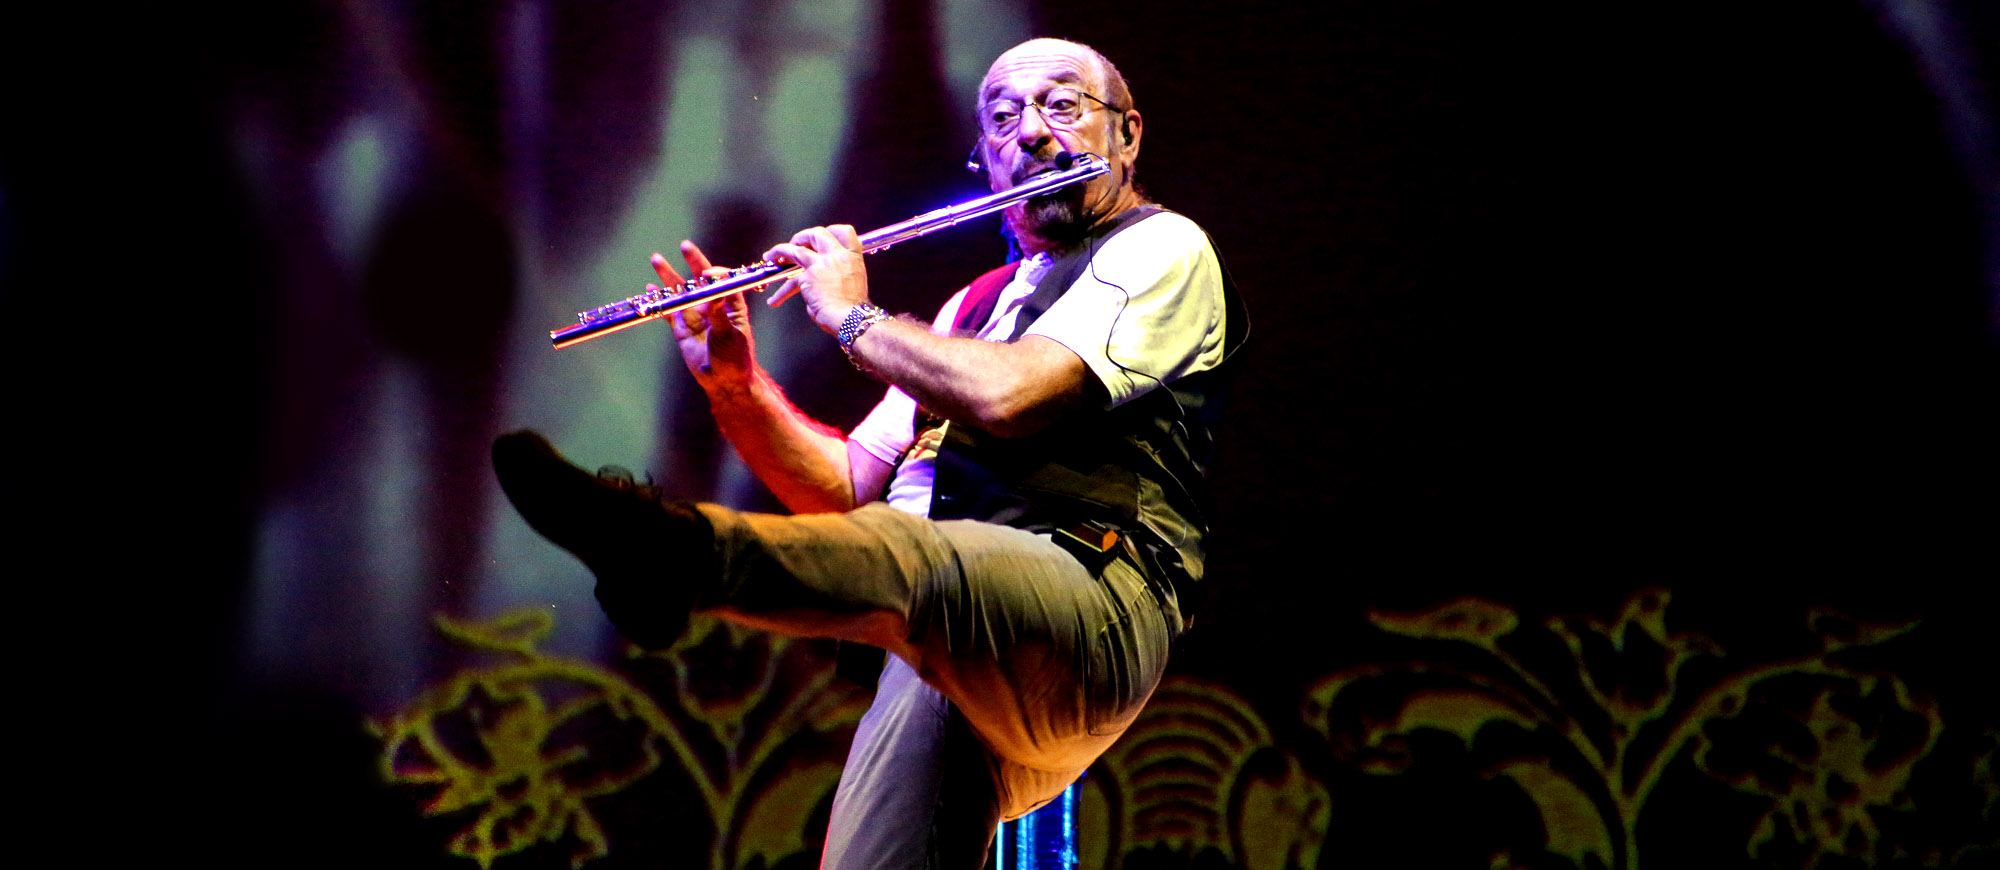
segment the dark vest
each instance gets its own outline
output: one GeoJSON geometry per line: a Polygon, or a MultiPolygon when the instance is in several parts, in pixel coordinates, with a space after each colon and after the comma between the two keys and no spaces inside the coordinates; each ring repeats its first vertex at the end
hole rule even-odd
{"type": "MultiPolygon", "coordinates": [[[[1150,578],[1172,584],[1184,614],[1192,614],[1196,585],[1203,576],[1203,539],[1210,526],[1206,478],[1215,457],[1214,429],[1222,406],[1231,357],[1248,332],[1248,322],[1232,280],[1223,267],[1225,307],[1224,365],[1165,384],[1115,409],[1074,413],[1027,438],[1003,439],[961,422],[950,425],[936,459],[932,519],[976,519],[1044,533],[1091,521],[1117,529],[1134,545],[1132,552],[1150,578]]],[[[1079,249],[1059,257],[1021,308],[1010,341],[1015,341],[1089,268],[1089,257],[1110,237],[1161,211],[1157,205],[1132,209],[1105,224],[1079,249]]],[[[969,293],[962,307],[975,308],[982,304],[969,293]]],[[[930,425],[920,411],[919,430],[930,425]]]]}

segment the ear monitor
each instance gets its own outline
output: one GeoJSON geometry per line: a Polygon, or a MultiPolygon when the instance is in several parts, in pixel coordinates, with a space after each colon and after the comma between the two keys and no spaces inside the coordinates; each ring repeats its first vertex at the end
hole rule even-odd
{"type": "Polygon", "coordinates": [[[976,174],[983,172],[983,164],[980,158],[980,144],[976,142],[968,154],[965,166],[967,170],[976,174]]]}
{"type": "Polygon", "coordinates": [[[1123,123],[1122,131],[1124,145],[1131,146],[1133,138],[1131,128],[1131,120],[1128,116],[1123,123]]]}

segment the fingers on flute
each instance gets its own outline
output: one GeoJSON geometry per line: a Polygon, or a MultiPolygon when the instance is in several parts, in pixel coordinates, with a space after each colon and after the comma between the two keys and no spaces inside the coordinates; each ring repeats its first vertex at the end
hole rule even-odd
{"type": "Polygon", "coordinates": [[[732,316],[732,309],[743,307],[742,294],[733,294],[714,299],[701,306],[703,315],[714,333],[734,336],[740,333],[736,320],[732,316]]]}
{"type": "Polygon", "coordinates": [[[844,248],[859,250],[858,236],[854,232],[851,225],[833,225],[812,227],[801,231],[792,239],[793,244],[800,245],[819,253],[831,252],[844,248]]]}
{"type": "Polygon", "coordinates": [[[726,333],[733,334],[738,332],[737,323],[731,318],[731,308],[742,306],[741,294],[732,294],[703,302],[689,309],[698,315],[700,320],[710,331],[712,340],[718,335],[726,333]]]}
{"type": "Polygon", "coordinates": [[[803,266],[809,264],[800,257],[811,254],[811,249],[798,241],[796,241],[776,245],[764,253],[762,259],[767,262],[778,263],[795,263],[803,266]]]}
{"type": "Polygon", "coordinates": [[[799,285],[796,278],[787,278],[782,281],[767,304],[770,307],[777,307],[799,292],[799,285]]]}
{"type": "Polygon", "coordinates": [[[673,327],[677,338],[690,338],[706,329],[709,325],[706,316],[701,306],[693,306],[676,312],[672,316],[673,327]]]}
{"type": "Polygon", "coordinates": [[[662,254],[655,252],[651,256],[649,261],[655,272],[664,284],[671,286],[686,283],[662,254]]]}
{"type": "Polygon", "coordinates": [[[697,245],[690,240],[683,240],[680,245],[680,250],[691,271],[697,274],[707,274],[714,268],[712,262],[700,249],[697,245]]]}

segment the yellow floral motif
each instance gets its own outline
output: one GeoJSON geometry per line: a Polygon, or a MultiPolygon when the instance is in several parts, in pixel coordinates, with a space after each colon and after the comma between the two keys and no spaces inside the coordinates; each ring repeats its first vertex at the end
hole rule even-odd
{"type": "MultiPolygon", "coordinates": [[[[1871,858],[1882,835],[1869,809],[1902,805],[1914,764],[1933,750],[1944,723],[1935,703],[1912,694],[1900,681],[1881,676],[1837,674],[1802,661],[1792,675],[1819,676],[1808,685],[1813,694],[1802,710],[1791,710],[1781,703],[1762,703],[1808,739],[1778,742],[1762,748],[1762,757],[1790,774],[1777,781],[1757,774],[1752,766],[1716,763],[1717,744],[1726,738],[1714,724],[1703,732],[1694,758],[1699,769],[1743,792],[1762,795],[1771,801],[1770,809],[1757,820],[1749,850],[1754,856],[1759,846],[1783,839],[1801,841],[1812,847],[1807,866],[1816,867],[1825,855],[1871,858]],[[1893,711],[1909,718],[1922,717],[1921,739],[1896,742],[1885,739],[1879,728],[1860,720],[1878,711],[1893,711]]],[[[1742,687],[1724,686],[1703,706],[1720,711],[1747,711],[1758,701],[1748,683],[1742,687]]]]}
{"type": "Polygon", "coordinates": [[[489,868],[494,860],[572,832],[581,845],[572,857],[572,867],[608,853],[603,831],[584,803],[586,798],[612,792],[651,772],[661,761],[655,740],[641,739],[636,763],[580,784],[565,780],[563,770],[587,759],[587,747],[563,745],[550,739],[563,724],[600,710],[620,720],[635,720],[652,734],[671,729],[663,713],[635,685],[585,663],[549,658],[532,648],[553,628],[548,613],[532,609],[511,613],[484,624],[458,623],[440,615],[435,622],[442,633],[469,646],[506,655],[513,663],[465,672],[422,693],[407,709],[371,727],[385,742],[381,772],[392,782],[443,787],[424,811],[436,816],[478,808],[477,818],[451,840],[450,851],[489,868]],[[470,739],[453,733],[462,719],[470,739]],[[546,694],[571,696],[551,705],[546,694]]]}
{"type": "Polygon", "coordinates": [[[1518,618],[1511,609],[1473,597],[1463,597],[1431,610],[1414,614],[1393,614],[1370,612],[1370,622],[1385,631],[1412,637],[1461,640],[1491,650],[1498,639],[1512,632],[1518,626],[1518,618]]]}
{"type": "Polygon", "coordinates": [[[439,631],[464,646],[501,656],[501,664],[464,670],[423,692],[403,710],[369,726],[385,742],[380,770],[389,782],[437,788],[425,814],[475,813],[473,820],[450,840],[449,851],[490,868],[497,859],[573,836],[572,868],[609,854],[612,844],[586,801],[619,791],[652,773],[670,756],[690,773],[711,818],[731,834],[711,847],[711,868],[768,865],[804,849],[798,810],[832,791],[839,764],[808,759],[777,766],[774,759],[801,732],[828,733],[853,726],[860,714],[858,691],[833,688],[830,673],[799,642],[728,628],[714,620],[696,619],[687,637],[672,649],[639,656],[638,663],[664,660],[673,670],[682,711],[672,715],[630,680],[590,663],[551,657],[534,648],[554,627],[546,610],[522,609],[479,624],[437,616],[439,631]],[[715,660],[755,667],[747,692],[710,696],[690,688],[691,674],[715,660]],[[752,738],[741,722],[754,712],[759,725],[752,738]]]}
{"type": "Polygon", "coordinates": [[[711,855],[710,870],[771,865],[806,848],[801,820],[814,803],[836,787],[842,766],[839,759],[779,762],[798,736],[808,732],[822,737],[822,743],[845,747],[846,734],[859,722],[870,693],[837,680],[829,655],[816,653],[830,643],[793,639],[699,615],[672,648],[642,655],[644,659],[666,661],[674,675],[675,694],[691,722],[665,736],[684,769],[693,775],[709,814],[722,831],[711,855]]]}
{"type": "MultiPolygon", "coordinates": [[[[1484,774],[1514,781],[1542,816],[1547,850],[1581,866],[1638,868],[1637,830],[1641,810],[1670,763],[1691,750],[1697,769],[1740,790],[1764,796],[1772,808],[1750,831],[1750,851],[1785,835],[1808,845],[1812,855],[1872,856],[1880,836],[1869,808],[1899,805],[1913,765],[1933,749],[1943,724],[1936,705],[1892,675],[1844,665],[1836,652],[1883,643],[1913,628],[1915,623],[1867,624],[1821,608],[1808,612],[1807,625],[1821,640],[1818,652],[1754,667],[1722,678],[1690,701],[1682,697],[1682,667],[1698,656],[1721,658],[1722,649],[1704,635],[1666,630],[1667,589],[1641,589],[1625,602],[1615,620],[1558,616],[1543,625],[1568,652],[1582,696],[1595,710],[1574,709],[1507,643],[1520,624],[1511,607],[1467,597],[1415,614],[1368,614],[1378,629],[1407,637],[1470,644],[1498,669],[1442,661],[1363,666],[1330,675],[1310,689],[1301,712],[1343,758],[1372,774],[1399,774],[1410,762],[1410,737],[1417,731],[1447,732],[1476,753],[1488,728],[1507,728],[1514,734],[1484,774]],[[1741,744],[1760,745],[1736,721],[1753,713],[1788,716],[1800,738],[1761,750],[1775,760],[1748,765],[1741,744]],[[1773,699],[1812,692],[1810,700],[1793,711],[1773,699]],[[1751,771],[1769,771],[1776,763],[1795,774],[1769,782],[1751,771]],[[1896,741],[1875,720],[1897,718],[1896,741]],[[1719,741],[1732,741],[1733,752],[1715,752],[1719,741]]],[[[1505,852],[1494,857],[1494,866],[1513,866],[1505,852]]]]}

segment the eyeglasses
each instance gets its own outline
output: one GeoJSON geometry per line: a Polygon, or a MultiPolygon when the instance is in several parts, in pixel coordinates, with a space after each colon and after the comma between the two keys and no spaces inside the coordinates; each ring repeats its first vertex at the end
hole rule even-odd
{"type": "Polygon", "coordinates": [[[1015,99],[997,99],[985,103],[979,111],[977,119],[982,132],[987,136],[997,138],[1012,135],[1017,129],[1025,109],[1031,107],[1038,109],[1047,124],[1069,127],[1077,122],[1091,108],[1079,98],[1087,98],[1114,112],[1124,111],[1088,93],[1073,88],[1061,87],[1050,90],[1039,102],[1025,102],[1015,99]]]}

